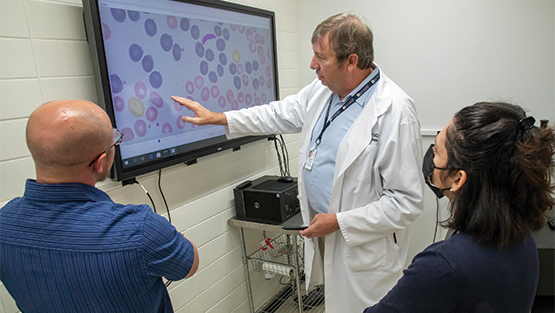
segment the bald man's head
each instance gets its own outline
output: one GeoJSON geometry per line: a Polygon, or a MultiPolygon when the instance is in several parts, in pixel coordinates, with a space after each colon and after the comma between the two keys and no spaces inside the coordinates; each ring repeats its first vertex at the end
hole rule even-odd
{"type": "Polygon", "coordinates": [[[38,171],[43,171],[55,176],[60,175],[71,174],[70,171],[77,171],[86,167],[97,156],[110,146],[113,140],[112,128],[108,115],[99,107],[93,103],[81,100],[64,100],[48,102],[37,108],[31,115],[27,124],[26,133],[27,144],[35,162],[38,171]]]}

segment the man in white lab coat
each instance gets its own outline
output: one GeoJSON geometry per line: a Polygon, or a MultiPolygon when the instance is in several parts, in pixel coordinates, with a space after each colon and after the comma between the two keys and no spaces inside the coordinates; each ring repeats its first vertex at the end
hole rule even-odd
{"type": "Polygon", "coordinates": [[[195,117],[183,117],[184,121],[199,125],[211,124],[224,125],[229,138],[257,134],[301,133],[298,170],[299,199],[304,223],[311,225],[300,234],[308,238],[305,242],[305,271],[308,288],[325,282],[326,313],[361,312],[364,308],[377,302],[391,289],[402,275],[408,248],[409,226],[423,210],[423,180],[421,172],[422,153],[420,127],[412,100],[373,63],[372,31],[353,13],[342,13],[326,19],[314,31],[312,39],[314,55],[310,66],[319,77],[295,95],[264,105],[241,110],[222,113],[211,112],[195,102],[184,98],[172,97],[175,101],[193,110],[195,117]],[[322,260],[318,238],[324,239],[324,260],[322,260]]]}

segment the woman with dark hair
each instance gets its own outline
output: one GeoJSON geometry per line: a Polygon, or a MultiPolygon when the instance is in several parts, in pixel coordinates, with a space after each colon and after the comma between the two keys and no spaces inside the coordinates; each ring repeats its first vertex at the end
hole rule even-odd
{"type": "Polygon", "coordinates": [[[438,197],[447,196],[450,201],[450,218],[443,224],[456,232],[449,239],[433,244],[417,255],[395,287],[377,304],[366,309],[364,313],[389,312],[500,312],[518,312],[529,313],[532,307],[539,275],[539,264],[536,244],[530,233],[541,228],[546,223],[545,212],[553,206],[551,178],[555,140],[553,129],[534,127],[534,117],[528,117],[520,106],[504,103],[476,103],[457,112],[452,120],[440,133],[424,157],[423,170],[426,181],[438,197]]]}

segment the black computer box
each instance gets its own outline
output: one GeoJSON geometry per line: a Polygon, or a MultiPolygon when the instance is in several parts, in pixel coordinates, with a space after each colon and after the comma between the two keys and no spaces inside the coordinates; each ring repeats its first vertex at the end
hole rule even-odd
{"type": "Polygon", "coordinates": [[[246,181],[234,188],[235,205],[237,218],[247,220],[273,224],[280,224],[300,212],[300,207],[298,197],[298,187],[296,178],[285,178],[277,176],[264,176],[252,181],[246,181]]]}

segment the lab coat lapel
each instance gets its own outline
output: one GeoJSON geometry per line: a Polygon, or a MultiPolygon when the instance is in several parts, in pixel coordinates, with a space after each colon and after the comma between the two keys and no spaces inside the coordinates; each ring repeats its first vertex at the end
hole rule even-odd
{"type": "Polygon", "coordinates": [[[366,104],[363,110],[354,122],[342,141],[339,147],[336,160],[336,164],[334,176],[334,183],[330,200],[329,213],[335,213],[339,212],[340,193],[343,175],[346,170],[366,148],[370,143],[373,137],[377,135],[379,141],[379,131],[377,128],[377,123],[378,117],[385,113],[391,106],[391,99],[390,90],[387,83],[388,78],[382,73],[382,77],[374,94],[366,104]]]}

